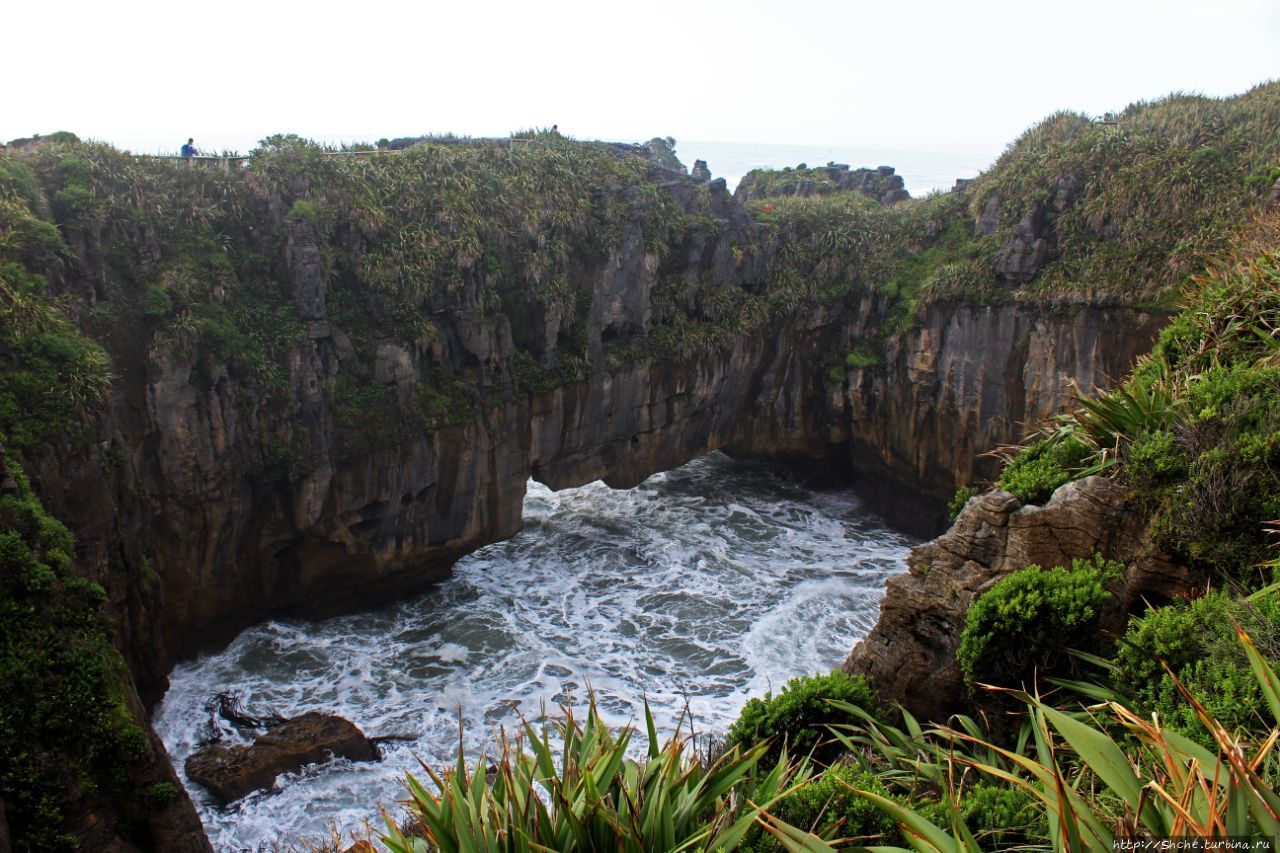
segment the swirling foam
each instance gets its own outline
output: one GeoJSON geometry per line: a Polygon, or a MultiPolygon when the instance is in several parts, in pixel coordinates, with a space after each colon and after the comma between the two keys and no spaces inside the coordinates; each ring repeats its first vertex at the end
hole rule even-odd
{"type": "Polygon", "coordinates": [[[217,850],[240,850],[283,838],[321,835],[326,823],[355,828],[403,796],[399,779],[418,762],[447,763],[455,755],[460,714],[470,750],[481,750],[497,731],[563,701],[581,701],[588,687],[595,691],[608,721],[620,726],[640,719],[646,697],[662,731],[672,732],[687,708],[699,732],[725,730],[748,698],[779,687],[793,676],[832,669],[874,622],[886,577],[903,570],[910,539],[884,528],[849,491],[813,493],[772,467],[713,454],[623,492],[599,483],[555,493],[531,481],[524,507],[525,531],[511,540],[485,548],[458,562],[452,579],[423,596],[390,607],[316,622],[272,621],[247,630],[222,652],[178,665],[155,723],[177,767],[217,730],[229,744],[246,739],[210,712],[208,702],[218,692],[231,692],[253,713],[292,716],[313,710],[336,713],[355,721],[367,734],[409,736],[386,744],[380,764],[332,763],[279,779],[276,788],[219,809],[199,786],[187,784],[217,850]]]}

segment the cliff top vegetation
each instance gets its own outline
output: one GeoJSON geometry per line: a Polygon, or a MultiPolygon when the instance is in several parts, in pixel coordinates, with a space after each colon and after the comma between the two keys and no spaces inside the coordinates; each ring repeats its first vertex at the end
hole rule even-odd
{"type": "Polygon", "coordinates": [[[1184,94],[1132,105],[1117,115],[1100,119],[1065,111],[1037,123],[1014,141],[990,169],[953,191],[880,208],[854,192],[762,198],[758,188],[789,187],[798,171],[759,175],[751,206],[758,220],[803,249],[782,258],[785,274],[819,278],[824,291],[872,291],[903,304],[899,311],[908,317],[932,302],[986,303],[1016,301],[1053,306],[1079,303],[1174,306],[1181,287],[1213,257],[1223,253],[1280,176],[1280,83],[1270,82],[1234,97],[1220,99],[1184,94]]]}

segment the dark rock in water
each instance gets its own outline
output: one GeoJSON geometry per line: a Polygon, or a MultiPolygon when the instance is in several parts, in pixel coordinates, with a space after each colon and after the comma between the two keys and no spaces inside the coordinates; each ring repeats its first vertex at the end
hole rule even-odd
{"type": "Polygon", "coordinates": [[[266,729],[286,723],[287,719],[274,713],[259,717],[250,714],[244,707],[240,699],[233,694],[224,692],[219,694],[207,704],[206,708],[215,712],[217,716],[237,727],[259,730],[266,729]]]}
{"type": "Polygon", "coordinates": [[[325,761],[333,757],[344,757],[354,761],[375,761],[378,757],[376,747],[352,722],[337,716],[311,712],[282,723],[260,737],[251,746],[211,747],[197,752],[187,760],[185,768],[189,777],[206,788],[224,805],[257,790],[270,787],[281,773],[299,770],[306,765],[325,761]]]}
{"type": "Polygon", "coordinates": [[[690,174],[691,178],[695,181],[700,182],[706,182],[711,180],[711,173],[705,160],[697,159],[695,162],[690,174]]]}

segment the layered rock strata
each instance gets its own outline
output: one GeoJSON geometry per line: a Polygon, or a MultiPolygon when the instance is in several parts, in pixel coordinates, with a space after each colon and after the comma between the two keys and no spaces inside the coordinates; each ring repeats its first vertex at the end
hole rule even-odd
{"type": "Polygon", "coordinates": [[[890,578],[876,626],[853,650],[843,666],[845,672],[868,676],[883,702],[901,705],[920,719],[940,721],[972,707],[956,657],[967,611],[974,601],[1006,575],[1033,563],[1045,567],[1070,566],[1073,559],[1089,559],[1098,552],[1125,564],[1123,584],[1102,630],[1114,634],[1123,631],[1126,615],[1189,593],[1205,581],[1161,555],[1149,540],[1149,527],[1134,507],[1128,488],[1096,475],[1061,486],[1044,506],[1022,505],[1013,495],[996,489],[971,499],[946,534],[911,550],[908,572],[890,578]]]}

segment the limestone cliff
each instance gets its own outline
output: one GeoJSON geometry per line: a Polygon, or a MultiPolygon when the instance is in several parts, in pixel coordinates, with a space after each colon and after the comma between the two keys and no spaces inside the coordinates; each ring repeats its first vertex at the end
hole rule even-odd
{"type": "MultiPolygon", "coordinates": [[[[937,508],[955,488],[991,471],[981,452],[1022,437],[1025,424],[1062,406],[1073,383],[1089,389],[1122,372],[1147,345],[1162,315],[1082,305],[1067,311],[1020,304],[931,303],[901,332],[882,331],[897,304],[870,285],[833,299],[780,278],[774,259],[790,251],[789,234],[764,227],[716,181],[704,183],[645,159],[645,149],[581,149],[557,137],[519,151],[491,146],[475,178],[498,172],[514,194],[525,175],[565,156],[582,157],[595,176],[555,172],[568,194],[550,208],[536,195],[492,209],[480,224],[507,253],[476,256],[466,242],[451,244],[445,287],[405,280],[405,242],[421,233],[413,218],[384,222],[398,204],[425,217],[444,216],[429,198],[388,195],[383,213],[350,208],[350,192],[322,155],[287,144],[266,158],[267,174],[220,187],[243,196],[230,211],[211,213],[239,261],[176,255],[131,213],[116,225],[104,214],[66,224],[78,263],[60,286],[94,304],[82,320],[107,346],[116,377],[91,441],[59,444],[30,462],[49,507],[74,527],[87,572],[107,588],[123,646],[145,697],[157,698],[173,660],[279,611],[323,612],[399,595],[441,578],[460,555],[518,531],[525,484],[530,475],[557,488],[601,479],[623,488],[712,449],[778,458],[836,459],[868,488],[892,483],[920,527],[919,497],[937,508]],[[880,363],[832,374],[851,347],[874,336],[884,341],[880,363]],[[562,255],[547,270],[542,254],[564,227],[562,255]],[[340,188],[328,197],[315,194],[319,174],[340,188]],[[545,233],[528,220],[529,207],[542,210],[545,233]],[[131,314],[141,289],[147,322],[131,314]],[[300,183],[296,157],[316,174],[300,183]],[[581,211],[559,226],[564,209],[581,211]]],[[[439,158],[470,156],[466,145],[392,155],[431,171],[439,158]]],[[[441,275],[431,255],[422,275],[441,275]]]]}
{"type": "MultiPolygon", "coordinates": [[[[1011,283],[966,254],[974,230],[963,191],[926,206],[884,208],[860,196],[835,221],[824,208],[796,208],[814,232],[807,250],[797,235],[803,223],[752,213],[719,182],[669,169],[641,148],[579,145],[556,136],[336,158],[296,140],[277,140],[238,176],[138,162],[92,146],[33,154],[29,231],[42,239],[19,259],[65,301],[79,331],[102,346],[114,375],[100,406],[59,434],[25,422],[23,460],[46,504],[77,533],[77,565],[105,588],[120,643],[144,699],[158,699],[173,661],[279,611],[324,612],[396,596],[442,578],[457,557],[517,531],[528,477],[560,488],[599,479],[624,488],[712,449],[782,459],[820,459],[900,504],[900,517],[934,528],[917,501],[939,507],[955,488],[992,472],[981,452],[1022,437],[1025,425],[1067,403],[1070,387],[1103,385],[1148,346],[1164,315],[1082,297],[1059,305],[1010,298],[1011,283]],[[909,300],[958,258],[989,289],[909,300]]],[[[0,355],[26,351],[8,340],[0,355]]]]}
{"type": "MultiPolygon", "coordinates": [[[[849,439],[852,464],[863,476],[864,489],[878,494],[884,511],[928,535],[937,531],[943,518],[929,509],[947,500],[959,485],[995,478],[999,461],[985,454],[1026,434],[1027,430],[1070,405],[1075,395],[1110,387],[1151,344],[1168,317],[1164,312],[1085,306],[1069,312],[1014,305],[933,305],[926,309],[919,326],[888,341],[885,364],[849,370],[843,390],[834,394],[831,405],[837,424],[832,437],[849,439]]],[[[853,341],[874,334],[875,310],[860,311],[849,330],[853,341]]]]}

